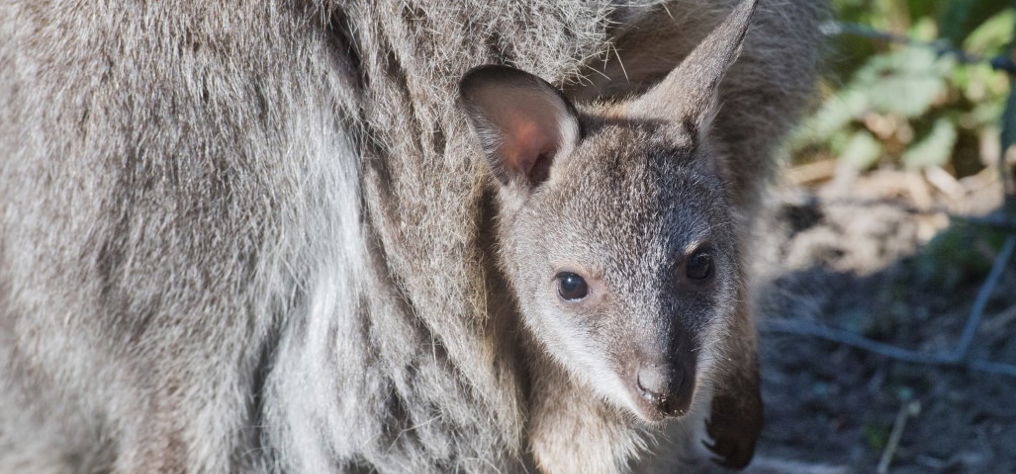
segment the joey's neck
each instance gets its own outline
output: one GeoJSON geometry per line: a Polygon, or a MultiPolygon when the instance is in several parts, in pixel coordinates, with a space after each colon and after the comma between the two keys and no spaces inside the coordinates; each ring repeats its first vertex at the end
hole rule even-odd
{"type": "Polygon", "coordinates": [[[649,433],[627,416],[620,409],[608,404],[589,387],[569,376],[561,366],[534,341],[529,333],[527,347],[532,350],[527,360],[531,377],[531,390],[528,397],[529,415],[526,431],[528,448],[533,454],[536,463],[543,472],[583,473],[616,472],[625,471],[639,451],[650,442],[649,433]]]}

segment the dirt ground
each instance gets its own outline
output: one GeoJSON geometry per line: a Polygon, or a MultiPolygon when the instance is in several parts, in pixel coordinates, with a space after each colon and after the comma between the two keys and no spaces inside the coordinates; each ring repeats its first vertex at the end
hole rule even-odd
{"type": "MultiPolygon", "coordinates": [[[[785,185],[774,200],[773,215],[759,237],[763,276],[758,293],[767,423],[760,446],[759,459],[803,461],[828,468],[827,472],[875,472],[891,441],[894,426],[901,433],[897,447],[891,450],[890,472],[909,473],[1016,473],[1016,377],[980,372],[961,367],[903,362],[818,337],[788,332],[785,328],[805,324],[838,328],[878,341],[928,353],[950,350],[956,345],[977,294],[1007,234],[949,219],[941,210],[963,215],[988,213],[1001,207],[1002,193],[995,174],[990,170],[958,181],[934,172],[879,171],[861,176],[837,173],[836,181],[815,185],[785,185]]],[[[970,349],[970,357],[1016,365],[1016,261],[1011,259],[990,301],[970,349]]]]}

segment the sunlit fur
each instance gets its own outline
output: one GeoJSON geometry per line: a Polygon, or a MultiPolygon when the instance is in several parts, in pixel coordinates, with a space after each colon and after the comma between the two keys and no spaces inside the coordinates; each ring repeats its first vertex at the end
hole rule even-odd
{"type": "MultiPolygon", "coordinates": [[[[0,472],[383,472],[520,471],[535,468],[534,449],[556,454],[554,443],[566,442],[604,450],[545,457],[547,470],[584,466],[601,471],[644,463],[672,461],[654,453],[652,436],[622,424],[599,423],[615,414],[598,396],[568,391],[569,399],[540,399],[555,366],[522,356],[532,344],[518,323],[488,237],[496,224],[487,204],[493,184],[455,101],[455,83],[470,67],[484,63],[511,63],[560,85],[574,98],[595,99],[635,94],[670,70],[723,16],[733,1],[542,0],[495,5],[486,0],[239,1],[61,2],[46,0],[6,0],[0,11],[0,472]],[[544,438],[557,416],[581,424],[570,440],[544,438]]],[[[725,83],[716,127],[721,165],[738,177],[727,186],[739,222],[744,196],[766,177],[770,151],[809,92],[815,59],[819,5],[811,0],[766,0],[741,60],[725,83]]],[[[725,351],[754,353],[750,325],[724,340],[725,351]]]]}

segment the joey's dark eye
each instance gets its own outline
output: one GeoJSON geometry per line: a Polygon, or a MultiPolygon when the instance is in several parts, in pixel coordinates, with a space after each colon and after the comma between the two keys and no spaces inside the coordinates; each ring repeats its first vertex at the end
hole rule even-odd
{"type": "Polygon", "coordinates": [[[584,299],[588,294],[588,286],[586,282],[583,278],[576,274],[568,272],[561,272],[556,277],[559,285],[558,292],[561,298],[567,301],[578,301],[584,299]]]}
{"type": "Polygon", "coordinates": [[[703,280],[711,276],[713,272],[713,260],[711,255],[706,251],[697,251],[688,258],[686,265],[686,274],[688,278],[698,280],[703,280]]]}

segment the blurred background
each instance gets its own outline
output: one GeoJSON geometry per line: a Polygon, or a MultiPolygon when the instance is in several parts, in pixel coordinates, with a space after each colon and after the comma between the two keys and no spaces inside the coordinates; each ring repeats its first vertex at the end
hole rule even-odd
{"type": "Polygon", "coordinates": [[[998,158],[1000,123],[1010,85],[1006,73],[993,70],[989,59],[1006,56],[1016,19],[1011,0],[906,1],[902,0],[835,0],[834,20],[824,27],[830,38],[827,62],[827,78],[822,87],[822,104],[800,129],[790,144],[795,163],[818,163],[835,158],[846,167],[862,170],[889,165],[912,170],[946,169],[957,179],[975,175],[998,158]]]}
{"type": "Polygon", "coordinates": [[[814,105],[783,151],[787,163],[762,237],[763,275],[760,297],[764,391],[767,404],[767,424],[760,449],[762,463],[794,458],[804,464],[782,464],[785,472],[1016,472],[1016,263],[1011,255],[1016,239],[1015,215],[1005,207],[1005,147],[1016,135],[1016,101],[1010,98],[1010,51],[1016,19],[1013,0],[834,0],[833,19],[823,27],[828,36],[826,74],[814,105]]]}

